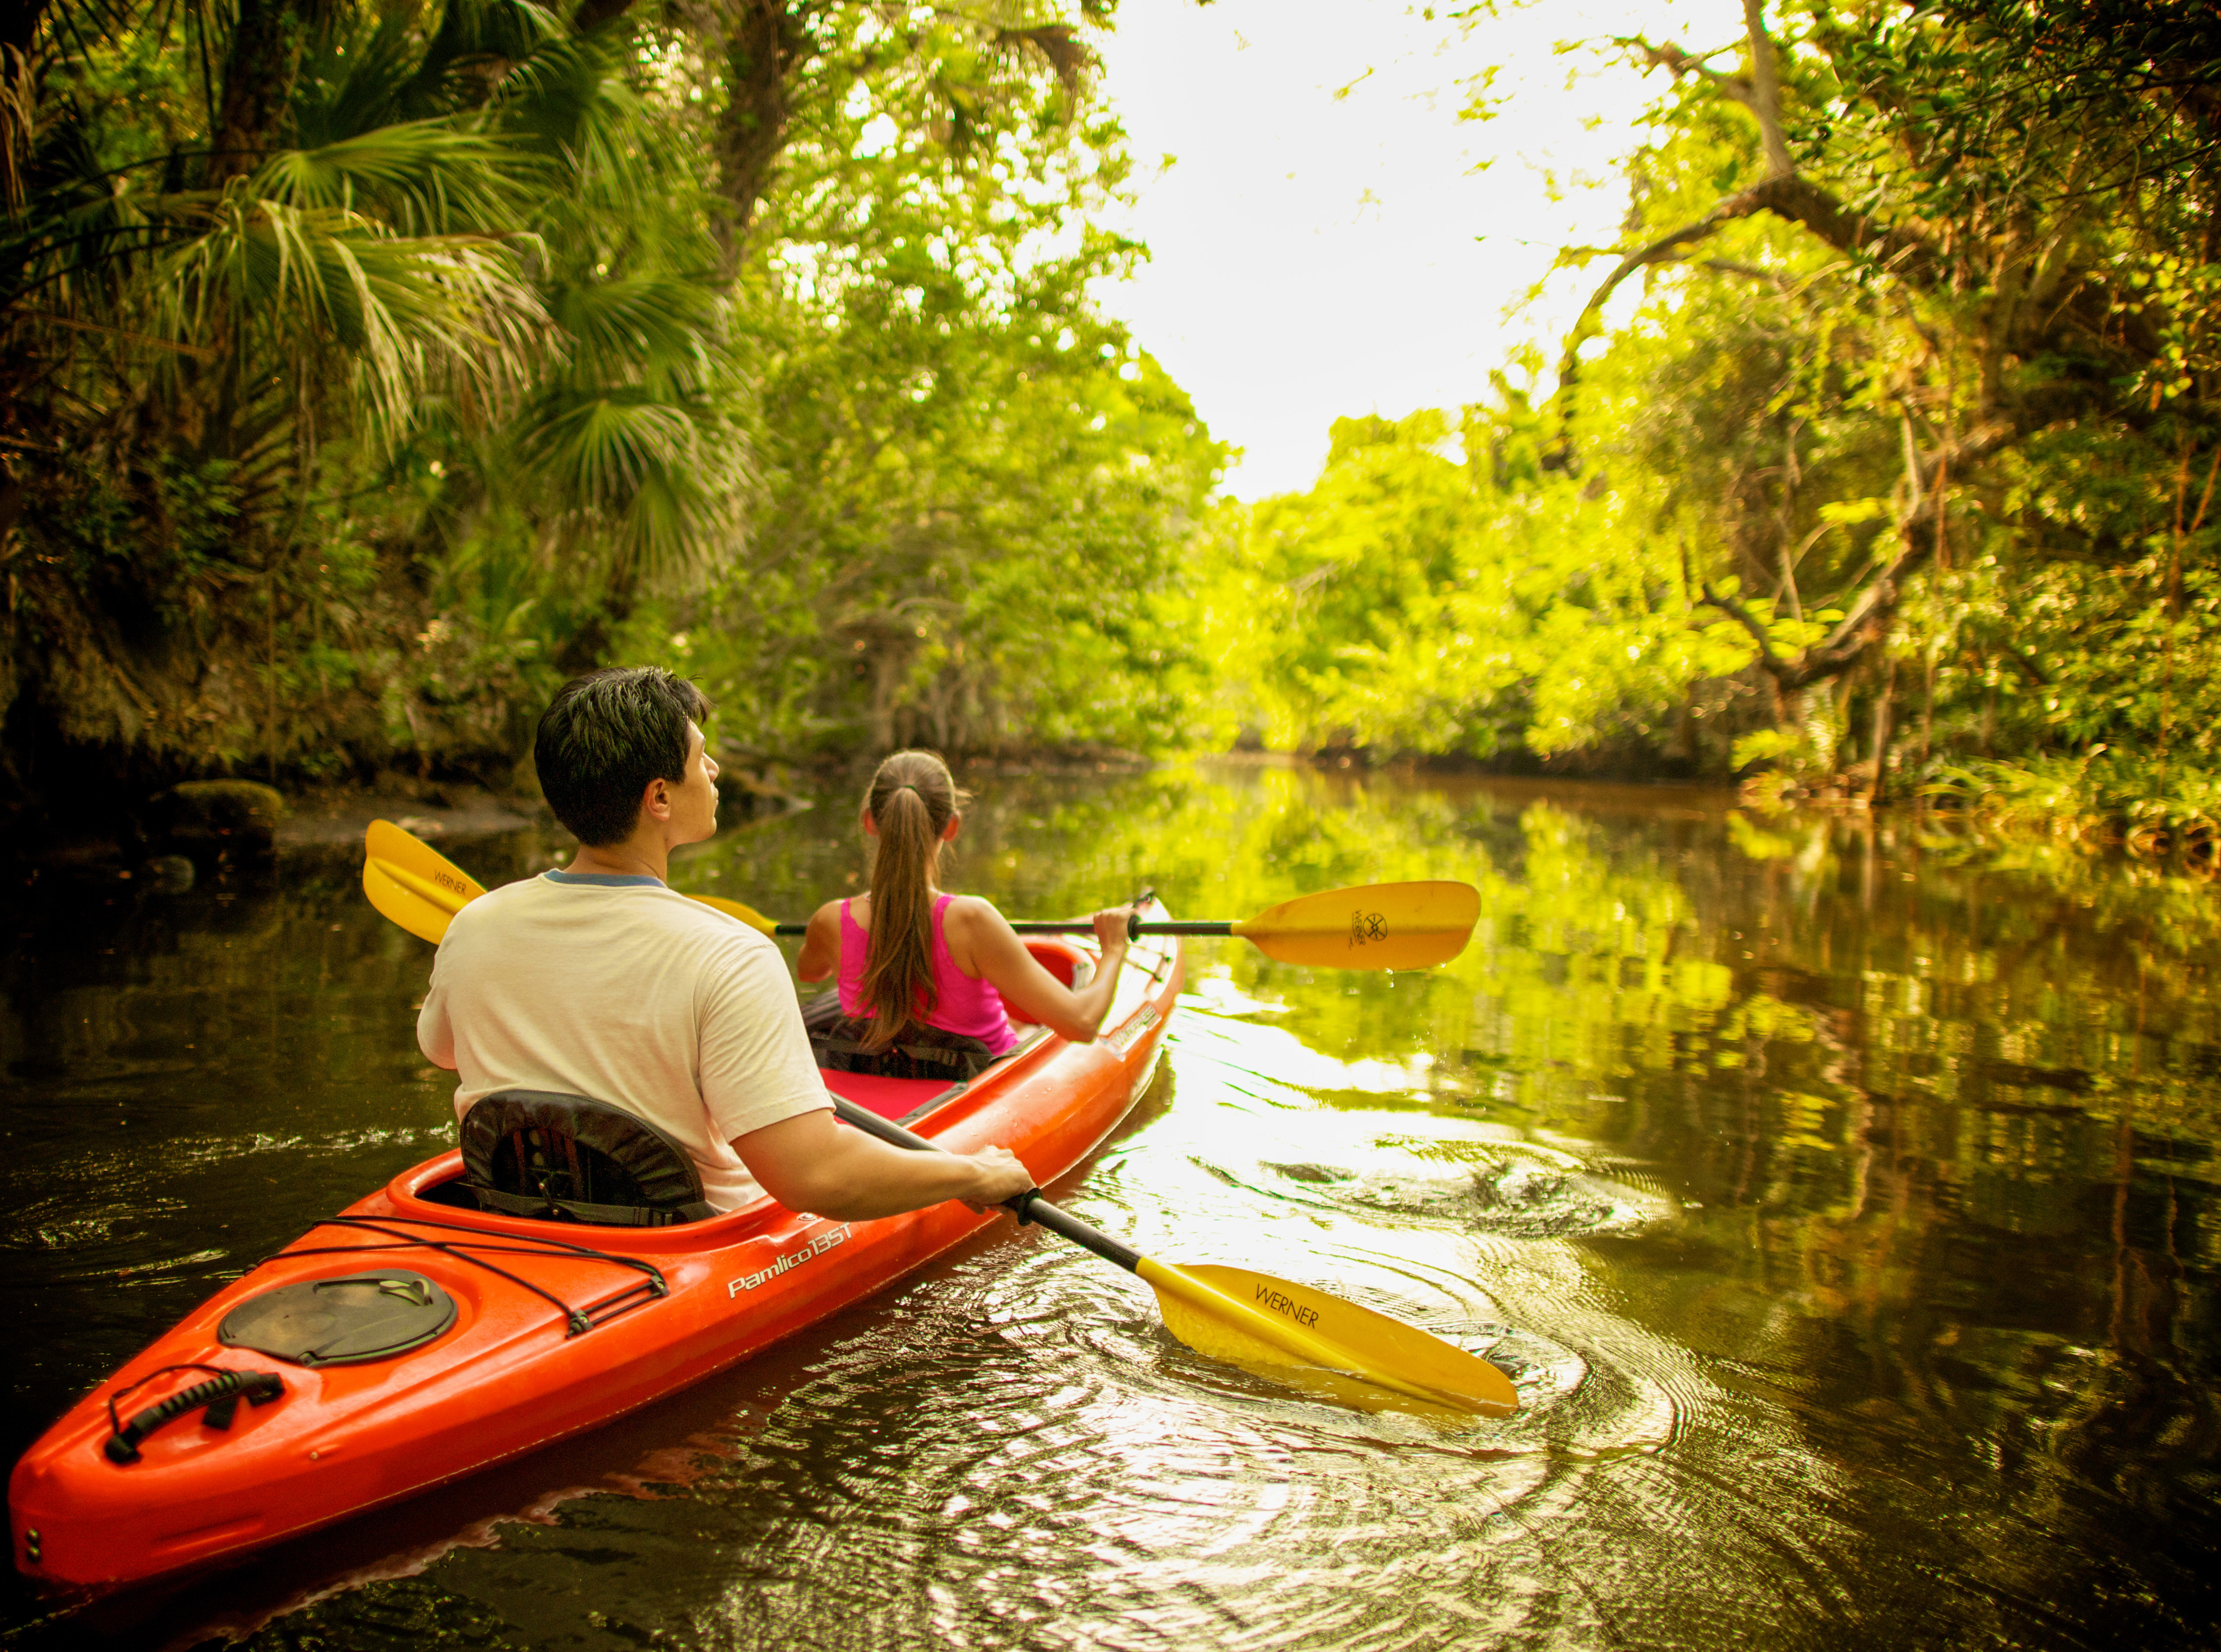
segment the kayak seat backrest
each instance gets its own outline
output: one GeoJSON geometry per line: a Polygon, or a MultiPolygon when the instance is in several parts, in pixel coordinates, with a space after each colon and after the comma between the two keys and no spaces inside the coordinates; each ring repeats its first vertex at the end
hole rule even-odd
{"type": "Polygon", "coordinates": [[[465,1186],[483,1209],[511,1215],[614,1226],[657,1227],[703,1219],[716,1213],[704,1199],[698,1170],[680,1144],[660,1128],[621,1109],[588,1098],[556,1092],[504,1089],[482,1098],[470,1107],[460,1126],[465,1186]]]}
{"type": "Polygon", "coordinates": [[[880,1051],[869,1048],[865,1042],[872,1029],[871,1019],[846,1017],[840,1011],[837,992],[825,995],[804,1005],[804,1017],[816,1064],[822,1069],[908,1079],[932,1079],[960,1085],[977,1076],[997,1059],[979,1039],[934,1028],[912,1026],[898,1043],[880,1051]]]}

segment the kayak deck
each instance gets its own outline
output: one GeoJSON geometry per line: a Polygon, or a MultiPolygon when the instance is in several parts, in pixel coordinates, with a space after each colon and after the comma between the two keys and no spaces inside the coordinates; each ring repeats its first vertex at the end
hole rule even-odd
{"type": "MultiPolygon", "coordinates": [[[[14,1555],[20,1569],[47,1583],[105,1588],[232,1556],[417,1492],[604,1422],[743,1359],[888,1285],[998,1218],[951,1203],[879,1221],[842,1223],[788,1211],[767,1198],[727,1214],[667,1228],[609,1228],[462,1209],[441,1197],[461,1175],[460,1152],[452,1150],[409,1169],[220,1291],[73,1407],[16,1465],[9,1492],[14,1555]],[[362,1364],[301,1365],[220,1341],[219,1327],[234,1308],[279,1287],[338,1280],[383,1267],[410,1271],[454,1299],[454,1324],[422,1346],[362,1364]],[[191,1408],[137,1439],[134,1461],[111,1456],[121,1421],[212,1380],[211,1371],[274,1374],[279,1392],[191,1408]]],[[[1016,1151],[1044,1185],[1077,1167],[1126,1115],[1149,1079],[1183,970],[1177,942],[1136,947],[1102,1036],[1086,1046],[1036,1036],[965,1085],[826,1071],[829,1088],[959,1153],[998,1144],[1016,1151]]],[[[1077,942],[1033,938],[1036,955],[1066,978],[1092,961],[1077,942]]]]}

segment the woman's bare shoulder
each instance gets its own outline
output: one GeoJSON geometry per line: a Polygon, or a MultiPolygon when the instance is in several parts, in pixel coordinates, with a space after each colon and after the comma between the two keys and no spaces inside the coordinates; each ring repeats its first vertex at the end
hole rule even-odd
{"type": "Polygon", "coordinates": [[[991,941],[998,930],[1007,931],[1002,917],[992,903],[979,896],[953,895],[942,916],[943,931],[952,947],[963,955],[968,955],[974,945],[991,941]]]}

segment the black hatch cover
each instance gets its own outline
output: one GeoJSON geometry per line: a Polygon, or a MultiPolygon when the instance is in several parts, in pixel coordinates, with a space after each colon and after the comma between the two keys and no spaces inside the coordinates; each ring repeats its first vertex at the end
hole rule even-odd
{"type": "Polygon", "coordinates": [[[219,1339],[224,1345],[253,1349],[291,1362],[311,1367],[366,1362],[392,1357],[435,1340],[452,1326],[458,1312],[453,1298],[436,1283],[419,1273],[402,1269],[386,1269],[277,1288],[241,1303],[225,1317],[219,1328],[219,1339]]]}

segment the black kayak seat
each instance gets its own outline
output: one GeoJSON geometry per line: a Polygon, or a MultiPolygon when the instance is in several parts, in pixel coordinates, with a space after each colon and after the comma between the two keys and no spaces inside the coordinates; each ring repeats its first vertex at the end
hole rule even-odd
{"type": "Polygon", "coordinates": [[[914,1023],[898,1043],[873,1049],[868,1042],[874,1027],[870,1017],[851,1018],[841,1013],[837,992],[826,994],[804,1005],[804,1022],[818,1068],[906,1079],[931,1079],[960,1085],[968,1082],[998,1060],[979,1038],[914,1023]]]}
{"type": "Polygon", "coordinates": [[[658,1227],[701,1220],[718,1213],[704,1198],[698,1169],[679,1142],[657,1126],[623,1109],[583,1096],[511,1088],[490,1093],[471,1105],[461,1123],[464,1185],[481,1209],[510,1215],[612,1226],[658,1227]]]}

